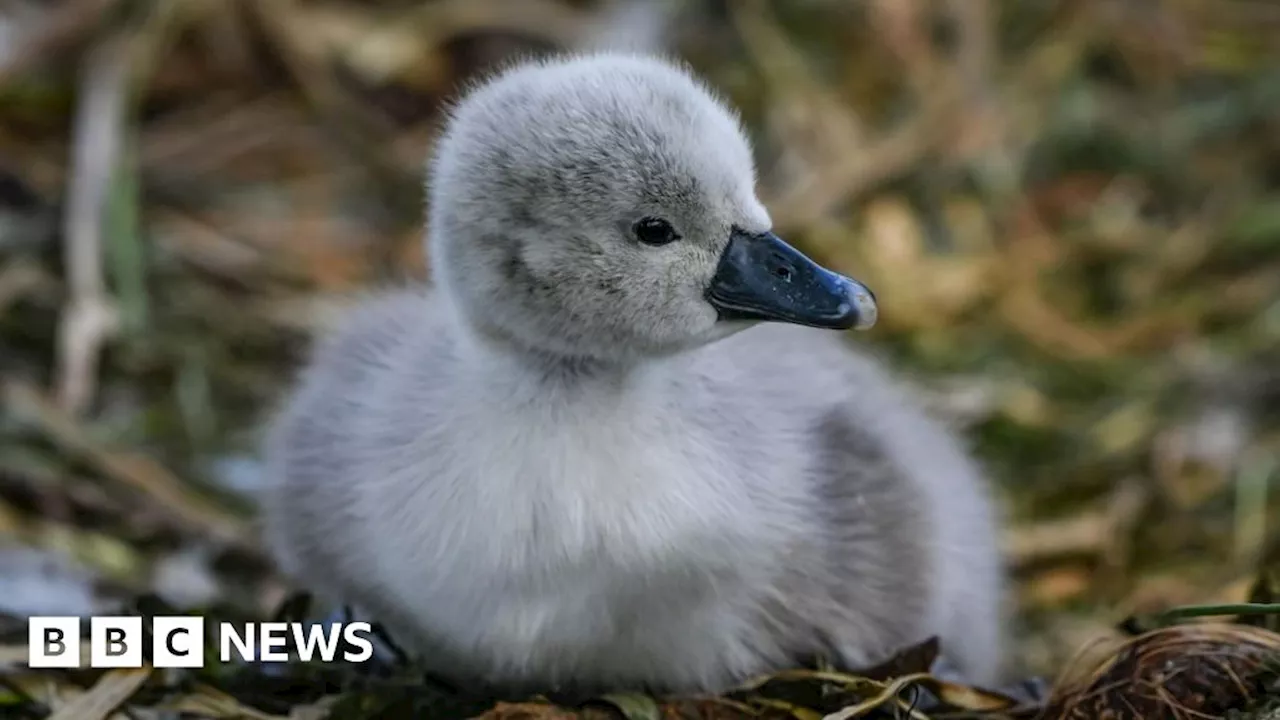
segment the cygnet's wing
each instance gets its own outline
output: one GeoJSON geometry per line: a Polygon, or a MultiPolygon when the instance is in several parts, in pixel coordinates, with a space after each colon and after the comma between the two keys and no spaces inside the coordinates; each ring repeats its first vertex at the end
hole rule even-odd
{"type": "Polygon", "coordinates": [[[361,425],[378,416],[375,388],[389,377],[388,370],[432,328],[425,298],[416,292],[393,293],[359,306],[340,322],[337,330],[315,345],[313,357],[268,433],[265,450],[271,484],[263,500],[267,540],[283,570],[310,588],[322,591],[348,566],[377,561],[361,554],[361,543],[351,542],[339,553],[329,552],[343,545],[328,538],[355,532],[361,524],[352,514],[358,512],[361,458],[369,452],[361,425]]]}
{"type": "MultiPolygon", "coordinates": [[[[980,681],[992,678],[999,664],[1001,587],[993,508],[983,476],[953,432],[925,414],[907,389],[897,384],[876,358],[838,334],[780,324],[759,326],[708,348],[698,373],[724,378],[722,396],[734,398],[731,416],[776,416],[774,421],[755,420],[753,431],[806,433],[792,451],[809,453],[818,501],[817,521],[827,524],[840,576],[833,581],[858,586],[850,597],[866,617],[891,627],[902,617],[918,613],[930,618],[930,629],[941,634],[946,650],[971,678],[980,681]]],[[[759,437],[756,443],[789,447],[776,439],[759,437]]]]}

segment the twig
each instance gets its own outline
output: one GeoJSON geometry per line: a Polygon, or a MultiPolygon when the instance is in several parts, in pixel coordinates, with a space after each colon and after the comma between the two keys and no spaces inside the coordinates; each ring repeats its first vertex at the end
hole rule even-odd
{"type": "Polygon", "coordinates": [[[107,478],[121,485],[132,489],[153,500],[187,529],[246,552],[256,557],[261,553],[252,542],[245,524],[215,504],[189,491],[183,482],[160,464],[141,454],[111,450],[98,443],[70,416],[41,395],[36,388],[15,380],[0,383],[0,401],[8,411],[32,421],[62,452],[78,457],[91,465],[107,478]]]}
{"type": "Polygon", "coordinates": [[[150,676],[153,670],[150,666],[136,669],[124,668],[111,671],[101,677],[91,689],[60,707],[50,716],[51,720],[100,720],[108,716],[137,691],[150,676]]]}
{"type": "Polygon", "coordinates": [[[115,308],[105,289],[102,269],[104,212],[120,151],[129,73],[130,48],[127,35],[113,34],[100,41],[85,58],[74,128],[72,165],[63,233],[69,301],[63,311],[60,328],[57,378],[59,403],[67,412],[80,413],[92,398],[95,389],[98,356],[103,342],[114,333],[119,322],[115,308]]]}

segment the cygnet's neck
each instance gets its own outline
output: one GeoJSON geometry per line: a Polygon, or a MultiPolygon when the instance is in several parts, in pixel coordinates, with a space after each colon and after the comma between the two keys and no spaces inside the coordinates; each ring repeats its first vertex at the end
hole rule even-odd
{"type": "Polygon", "coordinates": [[[455,304],[449,303],[452,310],[449,314],[457,337],[458,360],[464,371],[490,390],[503,392],[509,402],[516,404],[570,405],[624,402],[631,398],[651,396],[680,360],[676,357],[653,358],[637,356],[625,359],[567,355],[525,345],[512,338],[485,331],[472,322],[455,304]]]}

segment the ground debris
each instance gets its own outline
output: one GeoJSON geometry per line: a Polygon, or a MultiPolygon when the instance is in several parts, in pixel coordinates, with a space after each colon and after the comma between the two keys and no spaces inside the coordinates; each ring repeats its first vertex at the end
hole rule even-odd
{"type": "MultiPolygon", "coordinates": [[[[862,338],[912,379],[922,398],[962,429],[1001,487],[1017,614],[1013,665],[1055,677],[1081,649],[1110,638],[1120,649],[1055,691],[1049,707],[1036,691],[1010,695],[1062,718],[1177,698],[1160,708],[1230,705],[1254,650],[1272,641],[1235,625],[1175,626],[1133,639],[1114,629],[1119,617],[1153,618],[1175,605],[1275,603],[1280,535],[1280,245],[1280,12],[1262,0],[1185,3],[869,0],[859,3],[691,0],[626,11],[602,0],[48,0],[0,3],[0,551],[0,612],[99,612],[163,590],[171,601],[208,602],[211,617],[266,618],[289,591],[263,555],[252,518],[262,424],[315,336],[354,292],[424,278],[431,262],[422,245],[421,170],[449,101],[470,81],[507,59],[623,39],[683,55],[741,108],[758,150],[761,190],[781,233],[808,253],[867,282],[884,300],[879,326],[862,338]],[[1154,661],[1185,668],[1160,685],[1154,661]]],[[[652,717],[932,717],[943,705],[1029,718],[1002,693],[945,683],[927,644],[859,675],[803,669],[726,698],[653,702],[620,696],[586,704],[468,696],[418,678],[319,668],[224,667],[220,673],[152,672],[111,713],[166,704],[193,717],[652,717]]],[[[0,716],[42,718],[93,692],[119,693],[138,676],[21,671],[23,622],[0,619],[0,716]]],[[[1280,631],[1272,615],[1241,617],[1238,622],[1280,631]]],[[[1259,700],[1253,717],[1274,713],[1275,702],[1259,700]]]]}
{"type": "Polygon", "coordinates": [[[1084,679],[1061,686],[1044,708],[1044,718],[1111,718],[1115,719],[1220,717],[1230,711],[1267,703],[1280,692],[1280,635],[1260,628],[1221,624],[1190,624],[1159,629],[1138,637],[1123,645],[1084,679]]]}

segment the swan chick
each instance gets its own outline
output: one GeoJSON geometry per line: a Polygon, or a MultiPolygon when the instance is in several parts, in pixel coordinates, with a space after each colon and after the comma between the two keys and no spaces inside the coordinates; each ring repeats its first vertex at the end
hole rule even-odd
{"type": "Polygon", "coordinates": [[[340,328],[320,342],[270,429],[265,448],[272,485],[263,506],[266,538],[284,573],[322,597],[356,606],[379,621],[430,669],[455,680],[532,689],[715,691],[820,654],[851,668],[879,662],[898,649],[936,635],[949,662],[973,682],[993,681],[1000,669],[1002,581],[992,505],[980,472],[953,436],[918,410],[877,360],[852,348],[839,331],[875,323],[878,300],[864,284],[817,264],[780,238],[757,195],[751,147],[735,113],[685,67],[650,56],[602,52],[514,65],[474,86],[453,109],[428,169],[430,288],[390,291],[357,307],[340,328]]]}

